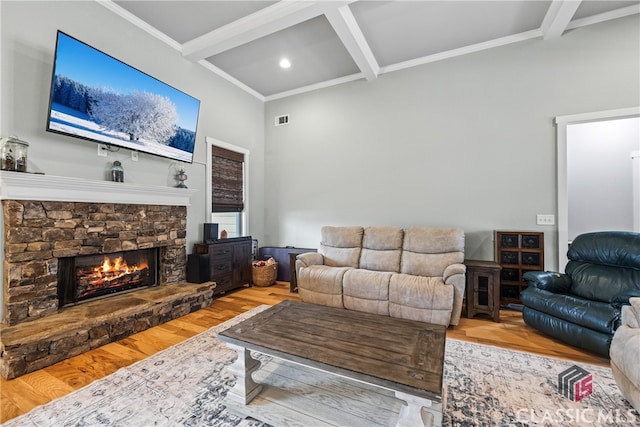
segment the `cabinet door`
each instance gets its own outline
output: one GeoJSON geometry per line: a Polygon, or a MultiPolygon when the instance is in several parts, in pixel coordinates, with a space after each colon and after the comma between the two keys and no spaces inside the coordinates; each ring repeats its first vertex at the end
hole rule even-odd
{"type": "Polygon", "coordinates": [[[492,275],[482,270],[480,271],[474,271],[472,275],[472,279],[474,295],[474,308],[484,310],[490,312],[493,308],[492,292],[493,284],[492,275]]]}
{"type": "Polygon", "coordinates": [[[251,283],[252,273],[251,266],[252,258],[251,241],[238,242],[234,245],[233,254],[233,277],[232,279],[234,286],[240,286],[251,283]]]}

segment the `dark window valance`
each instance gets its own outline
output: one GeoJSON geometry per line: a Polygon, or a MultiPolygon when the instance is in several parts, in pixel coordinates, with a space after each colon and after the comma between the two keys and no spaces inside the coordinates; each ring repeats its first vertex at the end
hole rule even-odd
{"type": "Polygon", "coordinates": [[[212,148],[212,212],[241,212],[244,208],[243,187],[243,176],[244,154],[214,146],[212,148]]]}

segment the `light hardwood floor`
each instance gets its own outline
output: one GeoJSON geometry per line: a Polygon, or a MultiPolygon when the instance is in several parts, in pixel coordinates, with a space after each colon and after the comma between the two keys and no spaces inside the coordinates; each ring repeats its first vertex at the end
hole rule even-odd
{"type": "MultiPolygon", "coordinates": [[[[273,305],[287,299],[299,300],[298,294],[289,293],[289,283],[279,281],[275,286],[243,288],[218,298],[209,307],[139,333],[117,342],[111,343],[43,369],[12,380],[0,379],[0,422],[4,422],[52,400],[65,395],[113,372],[180,342],[226,320],[262,304],[273,305]]],[[[556,340],[543,335],[525,325],[519,312],[502,310],[500,324],[486,318],[462,319],[459,325],[448,329],[447,337],[581,362],[609,366],[608,360],[563,344],[556,340]]]]}

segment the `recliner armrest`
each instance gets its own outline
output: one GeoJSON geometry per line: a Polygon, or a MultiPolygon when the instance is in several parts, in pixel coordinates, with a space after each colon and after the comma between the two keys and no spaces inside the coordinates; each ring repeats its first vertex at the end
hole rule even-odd
{"type": "Polygon", "coordinates": [[[527,281],[530,286],[543,290],[558,294],[564,294],[568,293],[572,283],[571,277],[565,274],[555,272],[543,271],[530,271],[523,274],[523,279],[527,281]]]}
{"type": "Polygon", "coordinates": [[[453,276],[457,274],[465,274],[466,272],[466,266],[463,264],[452,264],[448,266],[444,269],[443,276],[443,280],[446,284],[449,277],[453,276]]]}
{"type": "Polygon", "coordinates": [[[298,264],[297,261],[301,261],[303,267],[307,267],[313,265],[324,265],[324,258],[321,254],[314,252],[308,252],[306,253],[296,255],[296,264],[298,264]]]}
{"type": "Polygon", "coordinates": [[[622,324],[626,325],[633,328],[640,328],[640,298],[630,298],[630,305],[622,308],[622,324]]]}

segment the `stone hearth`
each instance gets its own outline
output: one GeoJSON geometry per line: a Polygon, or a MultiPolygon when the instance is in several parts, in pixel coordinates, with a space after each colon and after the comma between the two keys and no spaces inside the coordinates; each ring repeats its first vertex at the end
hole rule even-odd
{"type": "Polygon", "coordinates": [[[107,299],[95,300],[68,308],[49,316],[33,321],[25,322],[15,326],[2,328],[2,336],[0,366],[0,375],[8,380],[48,366],[68,358],[166,322],[211,305],[215,283],[192,284],[181,282],[142,289],[131,293],[119,294],[107,299]]]}
{"type": "Polygon", "coordinates": [[[24,374],[210,305],[215,283],[196,285],[186,283],[186,229],[188,200],[195,191],[165,187],[151,187],[2,171],[0,175],[4,231],[2,245],[4,256],[2,281],[3,287],[3,323],[0,327],[0,374],[7,379],[24,374]],[[57,290],[58,259],[77,255],[97,255],[144,248],[158,248],[160,262],[159,281],[160,285],[91,301],[77,306],[60,308],[57,290]]]}

